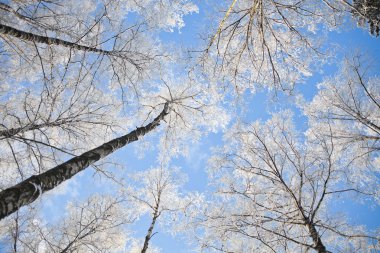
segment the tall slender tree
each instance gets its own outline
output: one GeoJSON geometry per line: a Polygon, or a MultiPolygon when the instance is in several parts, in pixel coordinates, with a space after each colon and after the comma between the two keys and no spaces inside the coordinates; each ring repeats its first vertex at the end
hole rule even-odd
{"type": "MultiPolygon", "coordinates": [[[[205,232],[200,242],[205,248],[215,248],[223,252],[246,252],[250,251],[271,252],[307,252],[311,249],[319,253],[334,252],[363,252],[372,245],[378,250],[380,238],[359,227],[350,226],[341,215],[334,215],[330,208],[340,195],[351,193],[350,197],[377,197],[376,188],[361,187],[353,183],[346,173],[359,173],[352,170],[348,171],[342,162],[341,150],[335,145],[334,139],[312,131],[305,139],[295,130],[288,112],[275,115],[265,123],[257,122],[247,125],[235,126],[228,135],[228,144],[214,156],[211,170],[217,190],[215,200],[198,220],[205,232]]],[[[378,181],[376,173],[367,169],[366,176],[374,181],[378,181]]]]}
{"type": "Polygon", "coordinates": [[[166,103],[161,113],[148,124],[138,128],[123,136],[112,140],[84,153],[65,162],[45,172],[38,175],[34,175],[14,186],[0,192],[0,217],[1,219],[16,211],[23,206],[31,203],[37,199],[41,194],[54,188],[63,182],[69,179],[89,166],[99,160],[114,152],[116,150],[132,142],[137,141],[139,137],[143,136],[156,128],[169,112],[169,103],[166,103]]]}
{"type": "Polygon", "coordinates": [[[197,200],[197,195],[191,194],[185,194],[181,189],[185,181],[185,176],[180,172],[178,168],[162,166],[157,168],[153,168],[145,171],[133,174],[132,177],[134,183],[124,189],[125,198],[130,202],[133,207],[141,216],[145,214],[149,213],[150,221],[141,249],[141,253],[145,253],[148,252],[149,244],[152,238],[157,232],[153,232],[157,229],[157,223],[161,223],[163,227],[167,227],[171,224],[178,222],[178,218],[185,213],[188,208],[197,200]]]}

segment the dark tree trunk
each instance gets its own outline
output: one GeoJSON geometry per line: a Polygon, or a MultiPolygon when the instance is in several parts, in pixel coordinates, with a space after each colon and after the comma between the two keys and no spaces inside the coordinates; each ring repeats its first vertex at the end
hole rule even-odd
{"type": "Polygon", "coordinates": [[[143,248],[141,252],[142,253],[146,253],[146,252],[148,248],[149,242],[153,235],[152,235],[155,224],[157,219],[160,214],[159,214],[160,196],[159,194],[157,204],[154,210],[152,221],[149,228],[146,236],[144,242],[143,248]]]}
{"type": "Polygon", "coordinates": [[[310,235],[311,236],[314,243],[314,249],[319,253],[328,253],[330,252],[326,250],[326,248],[322,242],[321,238],[313,223],[309,221],[308,221],[307,225],[310,235]]]}
{"type": "Polygon", "coordinates": [[[6,35],[12,36],[20,39],[37,43],[39,43],[51,45],[57,45],[65,47],[72,48],[79,50],[100,53],[108,55],[112,55],[114,52],[86,46],[60,39],[43,36],[23,31],[17,29],[3,24],[0,24],[0,33],[6,35]]]}
{"type": "Polygon", "coordinates": [[[157,210],[155,210],[151,224],[148,230],[148,232],[145,238],[144,244],[141,253],[146,253],[146,252],[148,248],[149,242],[152,237],[152,233],[154,228],[155,223],[158,217],[157,212],[157,210]]]}
{"type": "Polygon", "coordinates": [[[88,166],[112,153],[116,150],[132,142],[137,141],[139,137],[148,133],[158,126],[161,120],[168,114],[170,104],[166,103],[162,112],[150,123],[145,126],[140,127],[133,131],[121,137],[112,140],[67,161],[41,174],[32,176],[16,185],[0,192],[0,219],[1,219],[13,213],[23,206],[31,203],[38,198],[41,194],[54,188],[63,182],[69,179],[79,172],[88,167],[88,166]]]}

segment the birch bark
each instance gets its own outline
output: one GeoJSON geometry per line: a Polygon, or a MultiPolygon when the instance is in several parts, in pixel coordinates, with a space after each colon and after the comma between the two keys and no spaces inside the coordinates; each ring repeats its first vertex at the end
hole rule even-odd
{"type": "Polygon", "coordinates": [[[140,136],[143,136],[156,128],[159,124],[169,112],[169,105],[167,102],[161,112],[154,120],[145,126],[140,127],[121,137],[112,140],[67,161],[39,175],[34,175],[14,186],[0,192],[0,219],[5,217],[16,211],[23,206],[31,203],[37,199],[41,194],[54,188],[63,182],[69,179],[81,171],[85,169],[90,165],[112,153],[116,150],[132,142],[137,141],[140,136]]]}

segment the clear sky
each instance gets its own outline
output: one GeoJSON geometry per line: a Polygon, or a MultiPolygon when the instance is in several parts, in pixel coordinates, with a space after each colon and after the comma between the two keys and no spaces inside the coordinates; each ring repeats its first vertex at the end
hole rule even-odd
{"type": "MultiPolygon", "coordinates": [[[[223,143],[223,133],[216,133],[203,137],[200,141],[191,147],[188,157],[180,157],[171,163],[180,167],[190,177],[184,189],[190,191],[207,192],[209,189],[206,170],[208,157],[212,154],[212,148],[223,143]]],[[[46,217],[52,220],[60,219],[56,211],[65,207],[64,199],[83,199],[89,194],[85,194],[95,189],[101,192],[105,189],[106,184],[95,175],[93,170],[87,170],[59,187],[62,192],[55,190],[42,198],[47,200],[45,204],[47,208],[46,217]],[[65,187],[72,187],[76,190],[69,197],[64,190],[65,187]]],[[[327,45],[338,46],[340,55],[349,54],[358,49],[362,52],[366,52],[374,61],[374,71],[379,73],[380,45],[380,38],[374,38],[364,29],[359,29],[352,25],[352,29],[348,28],[344,31],[330,33],[327,45]]],[[[263,91],[250,97],[249,109],[244,116],[244,120],[248,122],[260,119],[267,119],[271,112],[289,108],[294,109],[296,122],[299,129],[304,129],[308,126],[305,119],[294,105],[294,97],[285,97],[276,102],[270,100],[267,92],[263,91]]],[[[200,13],[190,15],[185,17],[185,26],[180,31],[176,30],[172,33],[166,32],[161,33],[161,39],[166,42],[172,42],[175,46],[194,47],[202,43],[199,39],[199,27],[203,26],[204,11],[200,7],[200,13]]],[[[346,210],[349,214],[351,222],[364,224],[370,228],[380,227],[380,207],[371,208],[365,203],[356,203],[343,198],[336,201],[335,211],[346,210]]],[[[117,151],[111,158],[125,165],[124,171],[140,171],[156,166],[156,150],[148,151],[142,159],[138,159],[135,149],[137,143],[117,151]]],[[[151,245],[161,248],[162,252],[191,252],[192,247],[187,245],[185,239],[179,236],[173,237],[166,233],[158,226],[155,231],[159,232],[151,239],[151,245]]],[[[316,84],[322,80],[324,76],[332,75],[336,69],[336,64],[325,65],[320,73],[314,73],[304,84],[300,84],[297,88],[309,101],[316,92],[316,84]]],[[[135,235],[143,239],[149,225],[149,220],[145,217],[136,223],[133,227],[136,231],[135,235]]]]}

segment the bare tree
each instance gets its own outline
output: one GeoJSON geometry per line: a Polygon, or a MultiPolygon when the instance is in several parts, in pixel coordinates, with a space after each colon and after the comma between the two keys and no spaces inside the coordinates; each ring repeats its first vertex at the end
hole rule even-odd
{"type": "Polygon", "coordinates": [[[177,168],[162,166],[158,168],[153,168],[143,172],[133,174],[131,177],[138,186],[132,184],[125,189],[125,195],[134,208],[141,215],[148,213],[151,219],[150,224],[145,236],[141,251],[143,253],[147,252],[151,238],[158,232],[152,232],[156,229],[156,225],[159,220],[162,225],[169,227],[171,223],[178,222],[179,216],[183,215],[187,208],[191,206],[196,197],[190,194],[184,194],[180,189],[184,183],[185,179],[184,175],[177,168]]]}
{"type": "Polygon", "coordinates": [[[267,1],[257,0],[251,1],[245,0],[243,1],[220,1],[219,12],[223,14],[222,18],[217,18],[216,26],[208,36],[208,45],[203,58],[204,72],[208,73],[216,79],[221,77],[227,86],[231,82],[236,93],[241,94],[247,89],[254,92],[260,87],[265,87],[276,90],[292,91],[296,83],[300,82],[306,77],[310,76],[313,64],[323,59],[327,54],[320,49],[321,34],[319,30],[322,25],[334,29],[338,26],[345,9],[345,5],[338,1],[267,1]]]}
{"type": "Polygon", "coordinates": [[[55,252],[115,252],[124,248],[125,244],[128,240],[126,225],[130,224],[134,219],[129,209],[123,206],[124,199],[103,195],[95,195],[81,203],[77,201],[73,203],[69,203],[66,208],[67,212],[60,222],[48,222],[36,215],[32,216],[25,213],[19,216],[17,212],[6,220],[12,223],[10,230],[7,235],[13,240],[4,240],[4,244],[12,248],[13,252],[40,252],[44,251],[55,252]]]}
{"type": "Polygon", "coordinates": [[[0,192],[0,205],[1,219],[16,211],[23,206],[31,203],[39,197],[43,193],[54,188],[64,181],[69,179],[81,171],[85,169],[90,165],[112,153],[116,150],[132,142],[137,141],[140,136],[143,136],[156,128],[159,124],[169,112],[169,103],[166,103],[161,113],[151,122],[145,126],[139,127],[131,132],[121,137],[112,140],[100,146],[71,159],[45,172],[38,175],[34,175],[14,186],[0,192]]]}
{"type": "MultiPolygon", "coordinates": [[[[344,252],[363,252],[373,244],[378,249],[380,238],[371,235],[362,228],[349,225],[340,214],[333,213],[329,208],[339,195],[351,193],[351,197],[376,197],[376,188],[363,188],[355,186],[346,175],[350,173],[358,174],[362,172],[348,171],[346,167],[342,166],[339,151],[335,146],[333,138],[326,138],[320,134],[313,132],[305,140],[295,129],[288,114],[276,114],[264,124],[259,122],[244,126],[236,127],[229,133],[228,143],[220,155],[214,157],[212,171],[215,183],[218,188],[215,201],[210,208],[205,210],[199,222],[206,231],[200,243],[207,248],[215,248],[223,252],[245,252],[249,251],[272,252],[307,252],[311,249],[321,253],[333,251],[344,252]]],[[[368,171],[366,176],[376,183],[378,180],[373,172],[368,171]]]]}
{"type": "Polygon", "coordinates": [[[10,71],[16,72],[19,78],[24,77],[30,80],[31,73],[22,73],[23,68],[31,69],[35,71],[34,75],[40,84],[48,85],[49,81],[64,79],[76,74],[89,75],[95,80],[110,80],[114,89],[121,89],[123,99],[127,99],[129,92],[133,92],[138,96],[141,91],[139,87],[144,83],[140,81],[156,76],[158,68],[169,58],[163,56],[167,55],[157,41],[158,31],[183,26],[183,16],[196,10],[195,6],[183,0],[170,0],[164,4],[154,1],[146,0],[140,4],[135,1],[115,0],[87,0],[79,2],[70,0],[71,1],[14,1],[0,4],[0,47],[6,54],[3,58],[6,62],[10,71]],[[157,5],[166,10],[165,15],[156,15],[157,5]],[[131,13],[137,14],[136,18],[130,18],[131,13]],[[153,16],[156,22],[152,22],[153,16]]]}
{"type": "Polygon", "coordinates": [[[0,226],[1,230],[1,238],[0,236],[1,245],[0,249],[5,252],[11,252],[15,253],[18,252],[22,252],[23,246],[21,245],[22,240],[32,235],[33,230],[30,225],[33,224],[33,221],[36,221],[36,210],[33,206],[29,206],[22,210],[16,212],[12,215],[2,221],[2,225],[0,226]]]}
{"type": "Polygon", "coordinates": [[[343,63],[339,72],[334,77],[326,78],[323,83],[319,84],[319,91],[310,104],[305,104],[304,109],[310,120],[312,126],[318,131],[324,133],[334,139],[334,142],[345,148],[347,153],[347,163],[353,162],[353,166],[357,166],[370,165],[380,148],[380,88],[378,84],[379,80],[376,76],[370,76],[371,70],[364,65],[363,60],[359,57],[354,57],[347,60],[343,63]],[[325,131],[331,128],[331,131],[325,131]],[[330,126],[328,129],[326,125],[330,126]]]}
{"type": "Polygon", "coordinates": [[[5,22],[0,25],[0,32],[4,37],[8,36],[31,42],[34,44],[39,43],[49,45],[61,46],[77,50],[97,53],[124,59],[136,68],[141,69],[136,59],[142,58],[143,54],[133,51],[128,45],[134,38],[133,33],[138,31],[138,28],[132,32],[130,38],[124,41],[125,45],[119,45],[117,40],[121,38],[124,33],[128,33],[132,30],[134,26],[138,27],[142,24],[136,24],[130,27],[125,28],[105,37],[105,33],[101,28],[107,27],[111,29],[117,29],[116,22],[121,22],[115,18],[111,18],[110,13],[115,15],[114,10],[120,3],[116,1],[95,2],[91,3],[86,1],[82,5],[95,4],[92,8],[87,8],[81,9],[82,14],[73,8],[80,8],[80,5],[72,6],[73,3],[69,2],[63,5],[57,1],[39,1],[37,2],[31,1],[23,3],[13,3],[13,7],[5,3],[1,3],[0,8],[5,14],[2,21],[5,22]],[[37,34],[32,32],[24,31],[10,25],[4,23],[15,24],[19,26],[24,26],[30,29],[35,30],[39,33],[48,33],[61,34],[73,40],[73,41],[47,36],[37,34]],[[110,50],[97,48],[98,44],[102,45],[112,40],[113,46],[110,50]],[[80,41],[90,41],[97,44],[88,46],[80,44],[80,41]],[[95,6],[100,8],[99,12],[94,15],[90,13],[95,6]]]}
{"type": "Polygon", "coordinates": [[[58,82],[45,87],[21,87],[15,91],[11,91],[1,94],[2,103],[0,113],[1,122],[0,127],[1,160],[0,167],[3,176],[0,188],[4,189],[14,184],[15,181],[21,181],[32,175],[41,173],[61,163],[69,157],[77,155],[108,140],[125,128],[120,126],[121,119],[118,115],[121,110],[121,105],[112,95],[108,94],[83,80],[82,84],[75,82],[63,84],[58,82]]]}

